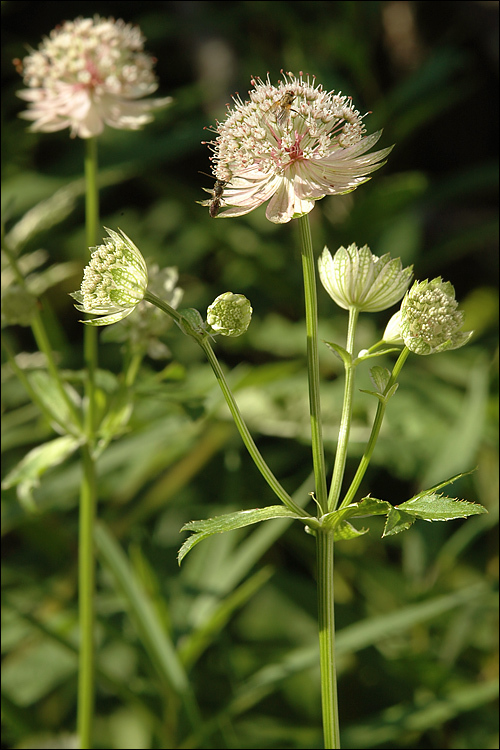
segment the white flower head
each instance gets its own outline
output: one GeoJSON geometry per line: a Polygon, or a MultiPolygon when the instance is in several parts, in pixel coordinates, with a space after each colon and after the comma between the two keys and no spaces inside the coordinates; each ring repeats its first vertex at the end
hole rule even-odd
{"type": "Polygon", "coordinates": [[[458,304],[455,298],[455,290],[450,282],[443,282],[441,276],[429,281],[415,282],[402,301],[400,321],[401,333],[405,345],[413,352],[420,355],[428,355],[458,348],[466,344],[472,335],[474,331],[464,332],[460,330],[463,324],[464,314],[458,310],[458,304]]]}
{"type": "Polygon", "coordinates": [[[230,337],[240,336],[248,329],[253,311],[249,300],[243,294],[235,294],[231,292],[227,292],[218,296],[211,305],[207,308],[207,324],[212,328],[211,332],[230,337]]]}
{"type": "Polygon", "coordinates": [[[272,85],[268,76],[265,82],[258,78],[251,80],[254,87],[249,93],[250,100],[243,102],[239,96],[233,98],[235,106],[229,110],[226,119],[215,128],[216,140],[208,142],[213,152],[213,176],[223,188],[219,203],[226,208],[218,214],[222,217],[241,216],[270,200],[265,216],[274,223],[285,223],[312,210],[315,201],[326,196],[351,192],[369,179],[369,175],[382,166],[392,147],[366,155],[381,137],[381,131],[366,137],[363,117],[353,106],[351,99],[338,93],[325,91],[303,74],[282,73],[284,79],[276,86],[272,85]]]}
{"type": "Polygon", "coordinates": [[[17,92],[19,97],[29,102],[28,109],[20,114],[22,118],[33,121],[31,131],[53,132],[69,127],[71,137],[89,138],[100,134],[106,124],[114,128],[138,130],[153,119],[151,112],[172,102],[171,97],[138,101],[156,90],[158,86],[153,70],[155,60],[143,50],[144,38],[139,28],[121,20],[105,19],[95,14],[94,18],[78,18],[73,21],[67,21],[52,31],[35,50],[22,61],[14,61],[28,88],[17,92]]]}
{"type": "Polygon", "coordinates": [[[412,266],[403,268],[400,258],[391,259],[389,253],[379,257],[372,254],[368,245],[358,249],[354,243],[346,248],[340,247],[333,257],[326,246],[318,262],[320,279],[325,289],[335,302],[343,309],[355,308],[363,312],[377,312],[388,308],[400,300],[407,289],[412,277],[412,266]]]}
{"type": "Polygon", "coordinates": [[[81,322],[96,326],[108,325],[120,321],[132,312],[144,297],[148,283],[148,274],[145,260],[138,249],[121,229],[118,233],[105,227],[109,237],[103,240],[103,244],[92,249],[91,260],[84,270],[84,276],[80,290],[70,295],[80,304],[74,306],[82,312],[104,317],[81,322]]]}

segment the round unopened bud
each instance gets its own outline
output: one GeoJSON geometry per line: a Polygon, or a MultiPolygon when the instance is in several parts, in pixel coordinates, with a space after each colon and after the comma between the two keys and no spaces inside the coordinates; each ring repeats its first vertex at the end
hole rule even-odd
{"type": "Polygon", "coordinates": [[[249,300],[243,294],[235,294],[231,292],[227,292],[218,296],[211,305],[207,308],[207,322],[213,332],[226,336],[236,337],[244,333],[247,329],[251,320],[251,316],[253,311],[249,300]]]}
{"type": "Polygon", "coordinates": [[[450,282],[443,282],[441,276],[429,281],[415,282],[412,288],[405,296],[402,302],[400,324],[402,337],[406,346],[416,354],[427,355],[458,348],[464,345],[472,335],[473,331],[467,332],[461,332],[464,316],[463,312],[459,311],[454,288],[450,282]]]}
{"type": "Polygon", "coordinates": [[[386,309],[399,301],[407,289],[412,277],[412,267],[403,268],[400,258],[391,259],[389,252],[381,257],[373,255],[367,245],[359,249],[354,243],[346,248],[340,247],[333,257],[326,246],[318,262],[320,279],[327,292],[340,307],[347,310],[353,308],[363,312],[376,312],[386,309]]]}

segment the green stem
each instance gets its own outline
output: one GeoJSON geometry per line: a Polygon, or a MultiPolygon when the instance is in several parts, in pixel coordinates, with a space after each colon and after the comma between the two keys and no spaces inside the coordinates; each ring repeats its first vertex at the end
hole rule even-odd
{"type": "MultiPolygon", "coordinates": [[[[79,568],[79,621],[80,639],[78,693],[77,724],[80,746],[84,750],[92,747],[92,731],[94,708],[94,678],[95,666],[94,623],[95,559],[93,539],[97,500],[97,489],[95,461],[92,454],[95,437],[96,421],[95,374],[97,367],[97,332],[93,326],[84,326],[84,356],[87,369],[86,392],[87,409],[85,414],[87,441],[81,451],[83,472],[80,493],[79,542],[78,564],[79,568]]],[[[86,238],[88,248],[96,245],[98,216],[97,151],[97,139],[86,139],[85,171],[86,185],[86,238]]]]}
{"type": "Polygon", "coordinates": [[[93,531],[95,520],[96,498],[95,465],[88,446],[84,445],[81,452],[83,468],[83,474],[80,493],[79,546],[79,614],[80,636],[78,690],[77,732],[79,736],[80,748],[84,750],[92,747],[92,724],[94,705],[94,605],[95,571],[93,537],[93,531]]]}
{"type": "Polygon", "coordinates": [[[340,736],[339,725],[335,649],[334,594],[334,532],[330,530],[316,530],[317,560],[318,612],[320,657],[321,687],[324,744],[325,750],[340,748],[340,736]]]}
{"type": "MultiPolygon", "coordinates": [[[[367,446],[359,464],[358,468],[346,495],[339,508],[344,508],[353,502],[356,493],[366,472],[378,438],[381,426],[387,405],[388,399],[384,398],[379,401],[376,414],[367,446]]],[[[408,348],[404,346],[394,367],[390,378],[384,391],[385,397],[396,381],[407,358],[410,352],[408,348]]]]}
{"type": "Polygon", "coordinates": [[[319,360],[318,343],[318,322],[316,284],[316,273],[309,219],[307,214],[298,219],[301,241],[301,246],[306,318],[308,377],[313,464],[315,480],[316,500],[323,515],[328,510],[327,501],[326,474],[322,431],[320,396],[319,360]]]}
{"type": "Polygon", "coordinates": [[[170,315],[185,333],[192,336],[204,351],[215,375],[242,439],[249,453],[260,472],[277,497],[291,510],[301,516],[305,515],[304,510],[297,506],[289,495],[276,478],[268,466],[257,447],[240,412],[234,397],[220,365],[205,332],[197,332],[183,315],[155,295],[146,290],[144,299],[170,315]]]}
{"type": "Polygon", "coordinates": [[[343,406],[336,453],[328,502],[329,511],[335,510],[339,500],[347,457],[347,452],[352,416],[352,407],[356,366],[353,362],[354,344],[356,327],[359,314],[359,309],[350,307],[349,312],[349,317],[347,341],[346,349],[350,356],[350,362],[345,364],[345,378],[343,406]]]}
{"type": "MultiPolygon", "coordinates": [[[[95,246],[97,241],[97,230],[99,218],[98,186],[97,177],[98,166],[97,155],[97,138],[90,138],[85,140],[86,148],[84,170],[85,168],[86,194],[85,198],[86,220],[86,241],[88,249],[95,246]]],[[[84,329],[84,357],[87,369],[86,393],[87,403],[86,419],[87,423],[87,433],[90,437],[94,432],[96,425],[95,374],[97,367],[97,329],[87,325],[84,329]]]]}
{"type": "Polygon", "coordinates": [[[182,328],[184,319],[181,313],[179,313],[176,309],[172,307],[166,302],[147,290],[144,295],[144,300],[149,302],[157,307],[167,314],[182,328]]]}
{"type": "Polygon", "coordinates": [[[241,414],[219,363],[211,346],[207,338],[203,338],[199,343],[207,357],[221,389],[243,441],[249,453],[260,472],[268,484],[281,501],[290,509],[299,515],[304,516],[304,510],[295,504],[291,497],[284,489],[272,472],[263,458],[256,445],[247,427],[241,414]]]}

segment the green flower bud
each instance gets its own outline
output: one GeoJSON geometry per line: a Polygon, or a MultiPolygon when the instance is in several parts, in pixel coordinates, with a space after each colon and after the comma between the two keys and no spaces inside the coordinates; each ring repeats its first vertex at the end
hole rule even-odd
{"type": "Polygon", "coordinates": [[[208,308],[207,313],[207,322],[213,332],[226,336],[236,337],[244,333],[247,329],[250,323],[251,317],[253,311],[249,300],[244,295],[227,292],[218,296],[208,308]]]}
{"type": "Polygon", "coordinates": [[[405,344],[410,350],[419,355],[427,355],[458,348],[465,345],[474,332],[461,332],[464,316],[463,312],[457,310],[458,304],[455,298],[455,290],[450,282],[443,282],[440,276],[430,281],[415,282],[411,290],[407,292],[401,306],[401,334],[405,344]]]}
{"type": "Polygon", "coordinates": [[[412,266],[403,269],[400,258],[392,259],[389,253],[379,257],[372,254],[368,246],[358,249],[354,243],[347,248],[340,247],[333,258],[326,245],[318,262],[320,279],[326,291],[339,306],[344,309],[356,308],[364,312],[375,312],[383,310],[395,304],[404,294],[412,278],[412,266]]]}
{"type": "Polygon", "coordinates": [[[390,344],[404,344],[403,339],[401,335],[401,311],[398,311],[392,316],[387,325],[383,335],[383,341],[390,344]]]}
{"type": "Polygon", "coordinates": [[[131,313],[143,298],[148,286],[147,266],[139,250],[123,231],[119,230],[120,234],[106,228],[110,239],[105,239],[103,245],[93,248],[90,263],[85,267],[81,290],[70,294],[79,304],[74,306],[79,310],[86,313],[105,316],[105,317],[82,322],[96,326],[107,325],[121,320],[131,313]]]}

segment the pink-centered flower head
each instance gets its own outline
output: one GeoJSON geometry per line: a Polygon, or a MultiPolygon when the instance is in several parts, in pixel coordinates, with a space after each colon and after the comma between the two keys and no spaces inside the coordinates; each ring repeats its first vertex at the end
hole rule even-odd
{"type": "Polygon", "coordinates": [[[227,118],[214,129],[218,138],[208,143],[212,150],[213,171],[219,191],[214,191],[213,199],[209,202],[211,216],[231,217],[246,214],[269,200],[266,216],[273,223],[286,223],[312,210],[315,201],[328,195],[346,194],[368,180],[371,173],[383,166],[392,146],[367,155],[380,138],[382,130],[366,137],[363,117],[353,106],[350,97],[326,91],[302,74],[283,73],[283,79],[276,87],[268,80],[254,79],[249,101],[243,102],[239,96],[233,97],[235,106],[228,111],[227,118]]]}
{"type": "Polygon", "coordinates": [[[69,127],[73,137],[89,138],[100,134],[106,124],[114,128],[136,130],[153,120],[151,111],[166,106],[172,101],[171,97],[138,101],[157,90],[158,86],[153,70],[155,60],[143,50],[144,38],[139,28],[121,20],[103,19],[97,15],[92,18],[79,18],[73,21],[67,21],[52,31],[35,50],[21,61],[14,61],[28,88],[18,92],[18,96],[28,102],[28,109],[19,115],[25,119],[33,121],[31,131],[53,132],[69,127]]]}

